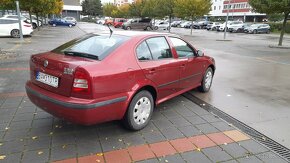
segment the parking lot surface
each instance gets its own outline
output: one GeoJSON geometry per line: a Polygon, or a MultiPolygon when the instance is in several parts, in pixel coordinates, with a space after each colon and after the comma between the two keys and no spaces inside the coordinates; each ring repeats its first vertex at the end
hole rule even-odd
{"type": "Polygon", "coordinates": [[[31,54],[38,53],[50,50],[67,41],[82,35],[86,32],[99,32],[107,28],[84,23],[79,25],[83,28],[76,27],[74,28],[59,28],[45,27],[30,38],[24,38],[28,42],[24,44],[15,44],[11,38],[0,38],[2,55],[0,69],[0,162],[21,162],[26,163],[37,162],[170,162],[174,163],[183,162],[276,162],[286,162],[286,161],[264,146],[260,144],[231,124],[229,124],[222,119],[206,111],[183,96],[179,96],[168,101],[160,105],[155,109],[152,119],[146,128],[137,132],[132,132],[124,129],[120,122],[116,121],[92,126],[82,126],[68,123],[60,119],[54,117],[38,108],[30,102],[25,93],[24,85],[29,76],[28,58],[31,54]]]}

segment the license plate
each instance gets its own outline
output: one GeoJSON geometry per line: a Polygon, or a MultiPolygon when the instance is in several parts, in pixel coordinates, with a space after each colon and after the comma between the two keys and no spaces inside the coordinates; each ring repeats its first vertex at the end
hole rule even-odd
{"type": "Polygon", "coordinates": [[[43,83],[54,87],[58,87],[58,80],[60,80],[56,77],[40,72],[37,72],[36,75],[36,80],[43,83]]]}

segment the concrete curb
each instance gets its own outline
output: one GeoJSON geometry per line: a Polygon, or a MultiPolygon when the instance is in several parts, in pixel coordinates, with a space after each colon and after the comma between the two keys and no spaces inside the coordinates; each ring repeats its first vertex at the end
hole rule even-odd
{"type": "Polygon", "coordinates": [[[281,46],[273,45],[269,45],[270,48],[274,48],[283,49],[290,49],[290,46],[281,46]]]}

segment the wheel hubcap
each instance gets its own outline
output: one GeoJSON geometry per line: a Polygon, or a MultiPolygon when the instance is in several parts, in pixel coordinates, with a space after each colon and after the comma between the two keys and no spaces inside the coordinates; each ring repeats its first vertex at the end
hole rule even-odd
{"type": "Polygon", "coordinates": [[[19,31],[18,30],[14,30],[13,33],[14,38],[15,37],[19,37],[19,31]]]}
{"type": "Polygon", "coordinates": [[[144,97],[143,97],[138,100],[138,101],[135,105],[133,115],[134,120],[136,124],[141,125],[145,123],[149,117],[151,109],[151,103],[149,99],[150,98],[144,97]]]}
{"type": "Polygon", "coordinates": [[[209,89],[211,85],[212,79],[212,72],[210,71],[208,71],[206,75],[205,81],[205,85],[206,89],[209,89]]]}

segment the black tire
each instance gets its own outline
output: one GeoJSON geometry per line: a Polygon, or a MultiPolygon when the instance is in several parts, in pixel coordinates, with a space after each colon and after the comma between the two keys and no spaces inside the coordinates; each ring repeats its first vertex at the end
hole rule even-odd
{"type": "Polygon", "coordinates": [[[254,29],[253,34],[257,34],[257,30],[255,30],[254,29]]]}
{"type": "Polygon", "coordinates": [[[201,85],[202,86],[198,87],[199,91],[204,92],[208,92],[210,89],[212,84],[213,74],[214,76],[213,69],[210,67],[208,67],[205,73],[201,82],[201,85]],[[206,85],[206,81],[208,76],[207,76],[210,72],[211,76],[210,85],[208,86],[206,85]]]}
{"type": "Polygon", "coordinates": [[[15,38],[19,38],[20,36],[20,30],[16,29],[13,29],[10,33],[11,36],[15,38]]]}
{"type": "Polygon", "coordinates": [[[268,31],[265,33],[270,34],[270,30],[266,30],[268,31]]]}
{"type": "Polygon", "coordinates": [[[72,26],[72,24],[67,25],[69,26],[70,29],[72,26]]]}
{"type": "MultiPolygon", "coordinates": [[[[135,95],[130,103],[126,113],[123,119],[123,123],[125,126],[127,128],[131,130],[137,131],[143,129],[149,122],[151,118],[153,112],[154,106],[154,101],[152,96],[151,93],[145,90],[139,92],[135,95]],[[134,117],[134,112],[136,115],[138,110],[136,107],[140,101],[147,99],[146,100],[148,99],[150,103],[150,108],[148,118],[142,124],[137,124],[138,118],[138,116],[134,117]]],[[[142,110],[141,115],[144,111],[144,114],[146,114],[144,108],[142,107],[138,109],[141,109],[142,109],[141,112],[142,110]]],[[[141,119],[145,120],[142,118],[138,121],[141,123],[141,119]]]]}
{"type": "Polygon", "coordinates": [[[156,26],[155,25],[154,30],[158,30],[158,26],[156,26]]]}
{"type": "Polygon", "coordinates": [[[128,26],[127,25],[126,30],[131,30],[131,28],[132,27],[128,26]]]}
{"type": "Polygon", "coordinates": [[[147,26],[146,29],[147,31],[151,31],[153,29],[151,27],[147,26]]]}
{"type": "Polygon", "coordinates": [[[216,31],[217,30],[215,26],[214,28],[213,26],[212,31],[216,31]]]}
{"type": "Polygon", "coordinates": [[[37,24],[36,23],[32,23],[33,29],[36,29],[37,28],[37,24]]]}

